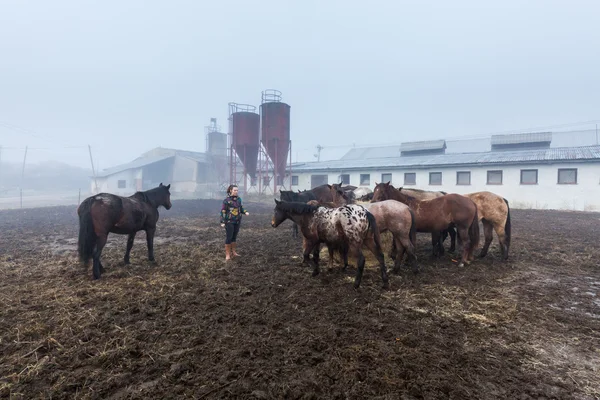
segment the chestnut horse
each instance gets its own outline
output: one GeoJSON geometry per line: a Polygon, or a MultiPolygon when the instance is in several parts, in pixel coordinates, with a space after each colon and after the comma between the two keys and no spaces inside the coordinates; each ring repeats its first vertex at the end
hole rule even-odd
{"type": "Polygon", "coordinates": [[[432,232],[432,243],[435,253],[441,245],[441,233],[453,224],[457,230],[459,242],[462,246],[462,253],[460,267],[470,263],[473,258],[473,252],[479,243],[479,228],[477,207],[473,201],[463,196],[456,194],[449,194],[429,200],[420,201],[397,190],[389,183],[380,183],[376,186],[372,202],[393,199],[408,205],[415,212],[417,227],[417,232],[432,232]]]}
{"type": "Polygon", "coordinates": [[[303,262],[309,263],[309,254],[313,251],[313,261],[314,265],[313,276],[319,275],[319,255],[318,248],[321,243],[326,243],[328,247],[341,250],[344,260],[344,267],[348,266],[348,253],[357,257],[357,271],[354,285],[356,289],[360,286],[365,264],[365,258],[362,252],[362,244],[366,245],[375,256],[380,264],[381,275],[384,288],[388,286],[388,277],[381,248],[379,232],[374,216],[362,206],[356,205],[348,205],[337,208],[329,208],[296,202],[281,202],[275,199],[276,204],[271,224],[274,228],[287,219],[291,219],[298,224],[304,237],[303,262]]]}
{"type": "MultiPolygon", "coordinates": [[[[483,226],[484,232],[484,244],[478,257],[486,257],[489,247],[493,239],[493,231],[495,231],[498,237],[502,257],[504,260],[508,259],[511,237],[511,226],[510,209],[508,201],[504,198],[489,191],[481,191],[462,195],[469,198],[477,205],[479,218],[483,226]]],[[[409,189],[401,187],[399,190],[420,200],[425,200],[441,196],[444,192],[433,192],[415,189],[409,189]]],[[[455,247],[455,236],[450,231],[451,241],[451,246],[450,251],[454,251],[455,247]]]]}
{"type": "Polygon", "coordinates": [[[170,184],[165,186],[161,182],[158,187],[142,192],[138,192],[128,197],[123,197],[108,193],[102,193],[86,198],[80,205],[77,211],[79,218],[79,229],[78,252],[80,260],[87,266],[89,259],[93,257],[93,279],[99,279],[104,269],[100,260],[101,254],[109,233],[128,234],[127,248],[124,258],[125,265],[130,263],[130,252],[133,246],[135,236],[138,231],[145,230],[147,239],[148,253],[148,259],[154,262],[153,241],[157,222],[159,218],[158,207],[163,205],[168,211],[171,207],[170,194],[170,184]]]}
{"type": "MultiPolygon", "coordinates": [[[[393,239],[393,247],[390,256],[395,262],[393,271],[398,274],[405,252],[413,262],[413,270],[418,271],[417,259],[415,251],[416,243],[416,220],[414,212],[406,205],[396,200],[385,200],[381,202],[362,204],[366,209],[374,215],[380,234],[387,231],[391,232],[393,239]]],[[[340,206],[353,203],[342,190],[334,185],[332,187],[333,206],[340,206]]],[[[330,249],[330,258],[333,255],[330,249]]]]}

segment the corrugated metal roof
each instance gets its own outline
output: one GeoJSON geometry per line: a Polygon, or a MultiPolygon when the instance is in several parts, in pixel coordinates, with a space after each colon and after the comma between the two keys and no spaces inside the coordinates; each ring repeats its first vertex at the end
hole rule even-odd
{"type": "Polygon", "coordinates": [[[445,166],[486,164],[516,164],[531,163],[580,161],[589,160],[600,162],[600,146],[584,146],[579,147],[521,150],[498,152],[458,153],[415,156],[404,156],[370,159],[335,160],[322,162],[300,163],[292,164],[293,172],[328,170],[371,169],[380,168],[427,168],[445,166]]]}
{"type": "Polygon", "coordinates": [[[103,170],[96,174],[97,177],[104,177],[109,176],[116,173],[130,169],[138,168],[161,161],[174,157],[174,155],[160,155],[157,156],[140,157],[131,162],[106,169],[103,170]]]}
{"type": "Polygon", "coordinates": [[[355,160],[371,158],[384,158],[400,156],[400,146],[396,145],[396,146],[369,147],[361,148],[354,148],[349,151],[343,156],[340,158],[343,160],[355,160]]]}
{"type": "Polygon", "coordinates": [[[445,140],[436,140],[432,141],[423,141],[407,142],[401,143],[400,150],[403,152],[415,151],[434,150],[440,150],[446,148],[446,144],[445,140]]]}
{"type": "Polygon", "coordinates": [[[529,143],[552,142],[552,132],[537,132],[535,133],[507,134],[495,135],[491,135],[491,146],[497,145],[518,144],[525,143],[529,143]]]}

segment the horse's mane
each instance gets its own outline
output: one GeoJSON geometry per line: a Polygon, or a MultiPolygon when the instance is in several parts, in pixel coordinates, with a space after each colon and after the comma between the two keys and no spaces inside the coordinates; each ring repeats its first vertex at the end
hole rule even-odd
{"type": "Polygon", "coordinates": [[[295,214],[307,214],[315,212],[320,206],[316,206],[300,202],[287,202],[283,201],[276,204],[277,209],[295,214]]]}
{"type": "Polygon", "coordinates": [[[157,207],[158,205],[156,202],[156,194],[161,190],[160,186],[155,188],[144,191],[138,191],[130,197],[147,203],[153,206],[157,207]]]}
{"type": "Polygon", "coordinates": [[[150,203],[151,201],[147,193],[148,192],[138,191],[137,191],[130,197],[147,203],[150,203]]]}

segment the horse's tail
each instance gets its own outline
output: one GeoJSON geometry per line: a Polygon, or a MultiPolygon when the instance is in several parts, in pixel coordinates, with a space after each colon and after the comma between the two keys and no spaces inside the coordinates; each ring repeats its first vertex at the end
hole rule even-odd
{"type": "Polygon", "coordinates": [[[505,235],[506,253],[506,257],[508,257],[508,251],[510,246],[511,238],[511,225],[510,208],[509,203],[504,197],[503,199],[507,206],[507,218],[505,224],[505,235]]]}
{"type": "Polygon", "coordinates": [[[475,249],[479,246],[480,238],[479,220],[477,207],[475,207],[475,212],[474,217],[468,231],[470,243],[471,243],[471,249],[475,249]]]}
{"type": "Polygon", "coordinates": [[[410,244],[411,243],[413,247],[413,252],[416,251],[416,218],[413,210],[409,208],[408,210],[409,210],[411,217],[411,225],[409,233],[410,244]]]}
{"type": "Polygon", "coordinates": [[[379,229],[378,229],[375,217],[374,218],[373,214],[368,211],[366,211],[367,221],[368,219],[369,227],[373,234],[374,241],[376,246],[376,251],[379,253],[383,254],[382,251],[380,235],[379,229]]]}
{"type": "Polygon", "coordinates": [[[90,197],[82,202],[78,209],[79,219],[79,228],[78,251],[79,258],[85,266],[93,254],[93,250],[96,243],[96,235],[94,231],[93,222],[91,214],[91,207],[94,201],[94,197],[90,197]]]}

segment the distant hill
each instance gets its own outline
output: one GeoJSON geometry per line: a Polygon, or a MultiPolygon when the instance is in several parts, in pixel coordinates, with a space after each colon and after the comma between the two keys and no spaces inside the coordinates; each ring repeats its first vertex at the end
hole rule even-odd
{"type": "MultiPolygon", "coordinates": [[[[90,186],[90,178],[92,171],[88,169],[72,166],[62,162],[52,161],[42,162],[42,163],[26,165],[24,174],[23,189],[44,192],[52,192],[66,190],[74,190],[78,189],[87,190],[90,186]]],[[[22,166],[14,163],[2,163],[0,166],[0,194],[12,191],[21,186],[21,178],[22,166]]]]}

